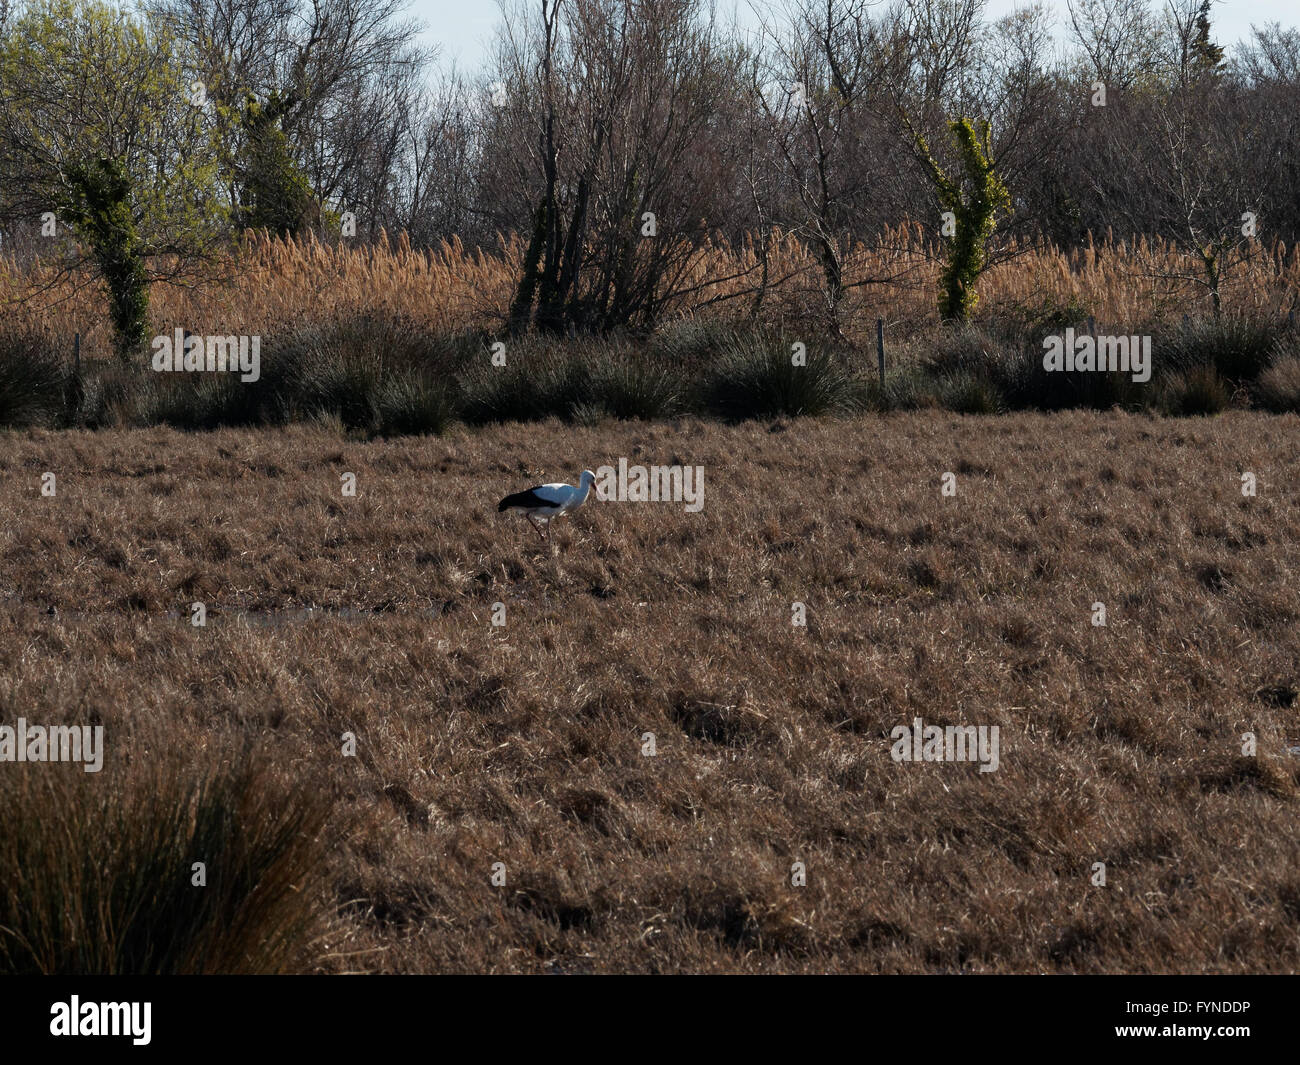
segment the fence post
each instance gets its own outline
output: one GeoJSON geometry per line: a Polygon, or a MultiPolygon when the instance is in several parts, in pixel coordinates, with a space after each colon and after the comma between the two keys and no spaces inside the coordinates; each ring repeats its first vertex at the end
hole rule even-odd
{"type": "Polygon", "coordinates": [[[877,318],[877,334],[878,366],[880,386],[883,393],[885,385],[885,358],[883,332],[883,318],[877,318]]]}
{"type": "Polygon", "coordinates": [[[1089,333],[1091,336],[1095,337],[1096,333],[1095,317],[1090,315],[1087,320],[1089,333]]]}
{"type": "Polygon", "coordinates": [[[80,335],[79,331],[74,334],[74,373],[80,374],[80,335]]]}

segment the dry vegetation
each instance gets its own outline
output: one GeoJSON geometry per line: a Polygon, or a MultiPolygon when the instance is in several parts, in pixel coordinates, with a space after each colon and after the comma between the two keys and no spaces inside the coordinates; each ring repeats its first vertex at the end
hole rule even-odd
{"type": "MultiPolygon", "coordinates": [[[[1294,971],[1300,963],[1297,717],[1298,419],[1236,412],[1210,421],[1078,412],[983,419],[928,412],[851,420],[516,426],[363,444],[312,428],[185,435],[166,430],[5,434],[0,459],[0,714],[31,721],[105,724],[109,763],[87,786],[105,789],[156,764],[207,767],[252,751],[300,804],[329,801],[328,852],[300,886],[327,905],[313,966],[328,971],[1294,971]],[[705,467],[705,507],[595,502],[557,529],[553,553],[494,507],[504,492],[619,458],[705,467]],[[1001,769],[893,763],[888,732],[913,719],[1001,726],[1001,769]],[[208,603],[207,628],[187,623],[194,600],[208,603]],[[807,629],[790,625],[792,601],[808,604],[807,629]],[[1241,496],[1241,472],[1258,475],[1259,497],[1241,496]],[[58,474],[57,497],[38,494],[43,471],[58,474]],[[1258,758],[1240,756],[1243,732],[1258,734],[1258,758]],[[942,472],[957,473],[957,497],[940,497],[942,472]],[[807,887],[789,885],[793,861],[807,863],[807,887]],[[357,498],[341,496],[341,473],[357,474],[357,498]],[[342,733],[356,733],[357,758],[340,756],[342,733]],[[1108,863],[1107,887],[1090,884],[1095,861],[1108,863]],[[490,886],[492,863],[506,863],[507,886],[490,886]],[[1108,606],[1108,626],[1090,624],[1094,601],[1108,606]],[[658,756],[641,755],[642,733],[657,735],[658,756]],[[493,603],[506,604],[507,625],[491,626],[493,603]]],[[[4,766],[6,789],[35,774],[83,775],[76,766],[4,766]]]]}
{"type": "MultiPolygon", "coordinates": [[[[414,250],[404,236],[365,248],[250,237],[238,259],[217,268],[227,283],[186,286],[159,284],[152,288],[152,317],[156,329],[273,337],[303,321],[339,320],[354,314],[400,315],[428,331],[499,330],[505,321],[524,251],[517,236],[502,241],[498,254],[468,253],[457,241],[430,252],[414,250]]],[[[1069,252],[1046,246],[1010,250],[1014,258],[992,267],[980,282],[980,317],[1034,319],[1074,313],[1127,334],[1146,322],[1209,311],[1208,295],[1193,280],[1202,270],[1194,260],[1161,240],[1108,238],[1097,245],[1069,252]]],[[[937,280],[941,263],[919,231],[906,228],[887,233],[874,247],[859,245],[844,251],[847,296],[842,315],[846,333],[857,343],[874,343],[875,317],[885,317],[892,334],[904,336],[937,324],[937,280]],[[872,277],[893,279],[887,284],[867,283],[872,277]]],[[[80,331],[87,356],[109,355],[111,340],[101,287],[80,277],[58,280],[38,266],[23,270],[0,262],[0,299],[24,301],[6,311],[14,322],[48,329],[68,342],[80,331]]],[[[748,314],[761,271],[753,243],[739,249],[714,244],[694,256],[687,293],[673,311],[748,314]]],[[[1280,316],[1295,308],[1300,284],[1300,253],[1282,243],[1254,247],[1252,259],[1224,280],[1224,309],[1230,313],[1280,316]]],[[[769,251],[770,289],[762,317],[779,323],[817,317],[822,307],[819,266],[808,248],[792,236],[774,238],[769,251]]]]}

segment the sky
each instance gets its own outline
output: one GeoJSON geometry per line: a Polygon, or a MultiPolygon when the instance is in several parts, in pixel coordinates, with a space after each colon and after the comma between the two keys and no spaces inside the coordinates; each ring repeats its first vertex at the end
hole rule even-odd
{"type": "MultiPolygon", "coordinates": [[[[412,0],[408,15],[426,24],[425,41],[440,46],[444,60],[456,59],[460,68],[468,72],[477,68],[486,54],[486,45],[498,20],[499,8],[495,0],[412,0]]],[[[1211,17],[1215,38],[1221,45],[1249,37],[1251,25],[1276,21],[1292,27],[1300,22],[1297,0],[1215,0],[1211,17]]],[[[1024,4],[1011,0],[989,0],[989,15],[995,19],[1024,4]]],[[[738,7],[742,23],[753,20],[745,0],[719,0],[719,10],[725,12],[738,7]]],[[[1056,14],[1059,25],[1067,25],[1065,0],[1047,0],[1045,6],[1056,14]]]]}

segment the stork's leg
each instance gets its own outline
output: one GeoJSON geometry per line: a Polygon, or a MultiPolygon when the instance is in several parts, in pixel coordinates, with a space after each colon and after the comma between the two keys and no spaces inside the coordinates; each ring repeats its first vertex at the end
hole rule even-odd
{"type": "Polygon", "coordinates": [[[541,529],[534,520],[532,514],[527,514],[526,517],[530,524],[538,535],[540,540],[544,540],[541,529]]]}

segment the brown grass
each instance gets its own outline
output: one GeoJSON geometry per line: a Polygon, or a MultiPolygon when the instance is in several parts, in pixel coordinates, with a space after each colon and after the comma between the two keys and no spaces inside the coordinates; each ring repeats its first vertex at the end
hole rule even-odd
{"type": "Polygon", "coordinates": [[[342,844],[318,873],[335,911],[317,966],[328,971],[1294,971],[1300,963],[1300,842],[1296,837],[1298,713],[1300,515],[1298,419],[1241,413],[1179,422],[1108,413],[965,418],[934,412],[849,421],[509,426],[433,439],[354,443],[313,429],[185,435],[166,431],[6,435],[0,448],[0,701],[5,720],[106,724],[109,761],[144,757],[163,740],[180,752],[249,744],[299,789],[334,801],[342,844]],[[501,494],[619,458],[704,465],[705,509],[696,515],[670,504],[594,503],[557,528],[553,553],[494,507],[501,494]],[[889,731],[919,715],[928,723],[999,725],[1002,768],[892,762],[889,731]],[[208,603],[207,628],[187,624],[191,601],[208,603]],[[57,472],[57,497],[38,494],[42,471],[57,472]],[[807,628],[790,625],[792,601],[808,604],[807,628]],[[1259,496],[1241,497],[1242,471],[1258,475],[1259,496]],[[341,497],[341,473],[357,473],[358,497],[341,497]],[[791,887],[792,862],[807,863],[807,887],[791,887]],[[957,497],[940,496],[943,472],[957,473],[957,497]],[[356,733],[357,758],[341,757],[342,733],[356,733]],[[1089,624],[1094,601],[1107,604],[1108,626],[1089,624]],[[1244,732],[1258,735],[1258,757],[1241,756],[1244,732]],[[493,862],[506,863],[507,886],[490,886],[493,862]],[[1096,861],[1107,862],[1107,887],[1090,883],[1096,861]],[[643,733],[655,733],[658,756],[641,755],[643,733]]]}
{"type": "MultiPolygon", "coordinates": [[[[392,242],[385,236],[372,248],[248,237],[238,257],[220,267],[231,279],[225,284],[155,285],[151,296],[154,328],[167,333],[178,326],[194,332],[270,336],[306,319],[330,320],[358,313],[400,314],[432,330],[499,329],[506,318],[524,248],[517,236],[502,239],[496,253],[468,252],[455,240],[431,251],[413,251],[404,234],[392,242]]],[[[1118,239],[1108,234],[1102,242],[1069,252],[1047,246],[1013,248],[1014,258],[991,268],[980,282],[980,317],[1049,315],[1071,309],[1125,332],[1161,318],[1209,312],[1207,291],[1186,278],[1199,276],[1196,260],[1157,238],[1118,239]]],[[[903,336],[936,322],[939,259],[918,228],[904,226],[869,246],[860,244],[843,250],[845,277],[849,290],[842,312],[846,333],[860,343],[874,342],[875,318],[885,317],[891,331],[903,336]],[[864,283],[879,278],[894,279],[888,284],[864,283]]],[[[0,306],[19,323],[47,328],[68,339],[80,331],[85,355],[98,356],[112,352],[101,288],[82,276],[50,286],[50,273],[39,266],[24,272],[0,260],[0,306]]],[[[709,245],[694,257],[685,282],[693,290],[674,305],[671,313],[748,313],[759,274],[757,248],[748,240],[743,246],[709,245]]],[[[1228,275],[1222,290],[1227,313],[1282,315],[1300,299],[1300,252],[1279,244],[1253,247],[1251,260],[1228,275]]],[[[815,315],[821,305],[818,264],[809,249],[793,236],[776,236],[768,247],[772,288],[763,316],[776,323],[815,315]]]]}

